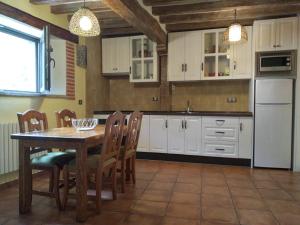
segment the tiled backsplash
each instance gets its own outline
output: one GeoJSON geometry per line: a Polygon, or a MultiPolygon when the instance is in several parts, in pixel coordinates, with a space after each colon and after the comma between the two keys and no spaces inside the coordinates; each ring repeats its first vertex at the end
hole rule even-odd
{"type": "MultiPolygon", "coordinates": [[[[171,101],[171,105],[163,108],[177,111],[186,109],[187,100],[189,100],[191,104],[191,109],[197,111],[248,111],[249,93],[249,81],[245,80],[227,80],[225,81],[206,81],[191,83],[193,82],[185,83],[177,83],[172,85],[171,101]],[[236,97],[237,102],[233,103],[227,103],[227,97],[236,97]]],[[[156,111],[161,109],[160,101],[153,101],[152,97],[160,97],[161,92],[159,84],[135,84],[129,83],[128,79],[119,79],[115,80],[110,80],[109,103],[109,110],[154,110],[156,111]]]]}
{"type": "Polygon", "coordinates": [[[249,81],[245,80],[227,80],[225,81],[206,81],[194,83],[182,83],[173,85],[172,90],[172,110],[182,110],[186,109],[187,101],[190,100],[191,109],[195,111],[248,111],[249,93],[249,81]],[[228,97],[236,97],[237,102],[233,103],[228,103],[227,100],[228,97]]]}

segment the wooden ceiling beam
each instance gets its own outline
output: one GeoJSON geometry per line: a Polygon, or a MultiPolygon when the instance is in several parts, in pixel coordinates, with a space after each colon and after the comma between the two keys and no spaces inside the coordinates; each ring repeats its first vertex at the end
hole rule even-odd
{"type": "MultiPolygon", "coordinates": [[[[115,13],[116,12],[110,11],[105,11],[103,12],[95,12],[95,16],[99,19],[98,20],[102,21],[103,20],[110,20],[114,19],[116,20],[120,19],[120,16],[115,13]]],[[[68,15],[68,19],[70,22],[70,20],[72,16],[73,15],[68,15]]]]}
{"type": "MultiPolygon", "coordinates": [[[[65,14],[72,13],[76,11],[83,6],[83,3],[79,2],[80,3],[72,3],[66,4],[52,5],[51,8],[51,13],[56,14],[65,14]]],[[[109,8],[102,3],[100,2],[86,2],[85,5],[87,7],[94,12],[100,12],[107,11],[111,11],[109,8]]]]}
{"type": "Polygon", "coordinates": [[[167,36],[165,32],[161,27],[158,21],[147,11],[139,4],[137,0],[102,0],[102,2],[112,9],[116,13],[129,23],[130,25],[134,27],[138,30],[143,33],[151,39],[159,44],[163,44],[166,45],[167,41],[167,36]]]}
{"type": "Polygon", "coordinates": [[[266,7],[270,6],[270,4],[282,5],[286,5],[294,3],[299,3],[299,0],[242,0],[244,1],[238,0],[219,0],[221,1],[213,2],[206,2],[191,4],[178,5],[160,6],[153,6],[152,11],[153,15],[168,15],[194,13],[201,12],[218,11],[232,9],[240,9],[244,8],[244,9],[258,6],[262,6],[266,7]]]}
{"type": "Polygon", "coordinates": [[[101,37],[110,37],[130,35],[140,35],[141,33],[141,32],[131,26],[127,27],[117,28],[101,28],[101,37]]]}
{"type": "Polygon", "coordinates": [[[160,6],[175,5],[190,4],[199,3],[208,2],[219,1],[217,0],[143,0],[143,3],[147,6],[160,6]]]}
{"type": "MultiPolygon", "coordinates": [[[[216,23],[215,21],[202,22],[196,23],[186,23],[168,24],[167,23],[166,28],[168,32],[188,31],[193,30],[202,30],[207,29],[222,28],[227,27],[235,21],[233,20],[221,20],[216,23]]],[[[245,26],[254,24],[253,23],[254,19],[246,19],[242,20],[239,20],[239,23],[245,26]]]]}
{"type": "Polygon", "coordinates": [[[131,26],[127,23],[128,22],[122,19],[108,19],[106,20],[102,20],[100,21],[100,25],[101,29],[104,28],[102,29],[111,28],[120,28],[129,27],[131,26]]]}
{"type": "MultiPolygon", "coordinates": [[[[237,11],[237,20],[248,19],[260,19],[270,17],[291,15],[295,14],[300,13],[300,4],[291,4],[287,6],[271,5],[267,7],[253,7],[250,9],[242,9],[237,11]]],[[[234,19],[234,12],[231,10],[226,10],[224,11],[218,11],[201,13],[193,14],[171,15],[164,16],[160,16],[160,22],[168,24],[185,23],[193,23],[212,21],[226,20],[230,20],[234,19]]]]}
{"type": "MultiPolygon", "coordinates": [[[[81,0],[30,0],[30,3],[35,4],[56,4],[54,5],[59,4],[67,4],[78,3],[82,3],[85,1],[81,0]]],[[[86,0],[86,2],[99,2],[99,0],[86,0]]]]}

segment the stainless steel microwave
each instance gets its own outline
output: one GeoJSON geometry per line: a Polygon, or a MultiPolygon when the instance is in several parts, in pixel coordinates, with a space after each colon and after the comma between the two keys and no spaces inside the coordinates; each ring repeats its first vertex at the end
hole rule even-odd
{"type": "Polygon", "coordinates": [[[297,51],[293,50],[294,51],[287,51],[265,52],[260,52],[256,53],[256,76],[296,76],[297,72],[297,51]]]}

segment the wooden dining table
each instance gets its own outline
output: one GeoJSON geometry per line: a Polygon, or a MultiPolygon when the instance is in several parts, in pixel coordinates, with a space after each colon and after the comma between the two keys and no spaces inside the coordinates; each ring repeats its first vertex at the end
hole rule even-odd
{"type": "Polygon", "coordinates": [[[86,221],[87,217],[87,168],[86,164],[87,160],[87,152],[88,148],[102,144],[104,137],[105,125],[98,125],[94,130],[84,131],[78,131],[74,128],[58,128],[50,129],[46,131],[42,131],[23,133],[12,134],[10,138],[19,140],[19,211],[22,215],[31,211],[32,195],[32,173],[30,163],[30,149],[34,147],[41,147],[47,149],[51,148],[66,149],[76,149],[76,197],[77,201],[76,206],[76,219],[78,222],[82,222],[86,221]]]}

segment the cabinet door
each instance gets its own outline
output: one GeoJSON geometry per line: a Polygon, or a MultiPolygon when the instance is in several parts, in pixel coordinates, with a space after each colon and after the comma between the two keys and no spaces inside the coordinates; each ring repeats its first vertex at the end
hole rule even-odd
{"type": "Polygon", "coordinates": [[[298,22],[296,17],[291,17],[293,18],[278,19],[276,22],[276,50],[288,50],[297,49],[297,26],[298,22]]]}
{"type": "Polygon", "coordinates": [[[185,80],[189,81],[190,80],[200,80],[201,76],[202,53],[202,32],[200,31],[193,31],[189,32],[185,32],[185,80]]]}
{"type": "Polygon", "coordinates": [[[102,39],[102,72],[105,73],[112,73],[116,72],[117,65],[116,64],[116,39],[114,38],[105,38],[107,39],[102,39]]]}
{"type": "Polygon", "coordinates": [[[252,27],[245,27],[246,31],[247,29],[248,41],[245,43],[240,43],[234,44],[231,46],[233,57],[231,69],[231,75],[236,79],[250,79],[251,77],[251,73],[252,57],[251,52],[252,54],[252,27]]]}
{"type": "Polygon", "coordinates": [[[254,29],[255,33],[254,37],[255,41],[255,47],[256,51],[267,51],[274,50],[276,45],[275,26],[275,21],[277,20],[264,20],[262,21],[258,21],[254,23],[254,29]]]}
{"type": "Polygon", "coordinates": [[[137,150],[137,151],[144,152],[148,152],[149,150],[149,132],[150,126],[149,128],[150,122],[150,116],[148,115],[144,115],[142,121],[140,134],[139,139],[137,150]]]}
{"type": "Polygon", "coordinates": [[[129,73],[130,63],[130,42],[129,37],[122,37],[120,38],[116,38],[116,47],[117,53],[115,61],[116,59],[117,61],[117,72],[120,73],[129,73]]]}
{"type": "Polygon", "coordinates": [[[185,42],[185,32],[180,32],[178,33],[171,33],[169,34],[168,53],[168,80],[171,81],[183,81],[184,79],[184,68],[185,58],[184,54],[185,42]]]}
{"type": "Polygon", "coordinates": [[[167,135],[168,121],[166,116],[150,116],[150,152],[157,152],[166,153],[167,151],[167,135]]]}
{"type": "Polygon", "coordinates": [[[201,118],[197,117],[186,117],[185,120],[185,145],[184,150],[185,148],[185,154],[190,155],[198,155],[200,154],[201,138],[201,118]]]}
{"type": "Polygon", "coordinates": [[[184,124],[184,117],[170,116],[172,117],[168,117],[168,153],[179,154],[184,154],[184,139],[185,135],[184,124]]]}
{"type": "Polygon", "coordinates": [[[239,140],[239,152],[238,156],[239,158],[250,159],[252,158],[252,150],[253,146],[252,142],[253,138],[253,122],[252,118],[240,118],[239,140]]]}

